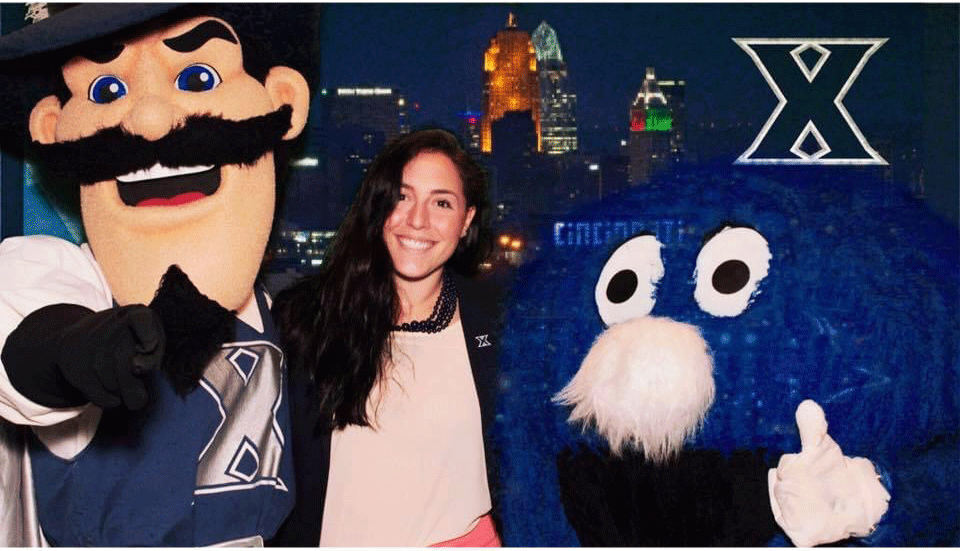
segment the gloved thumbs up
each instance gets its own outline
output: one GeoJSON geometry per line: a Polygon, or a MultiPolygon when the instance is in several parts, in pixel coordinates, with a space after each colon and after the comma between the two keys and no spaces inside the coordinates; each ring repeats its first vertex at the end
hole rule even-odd
{"type": "Polygon", "coordinates": [[[869,534],[886,511],[890,496],[881,483],[872,462],[862,458],[851,458],[844,456],[839,446],[827,432],[827,423],[822,408],[811,400],[806,400],[797,407],[796,418],[801,444],[801,452],[782,456],[777,468],[769,470],[768,487],[774,517],[796,546],[810,546],[833,542],[853,536],[861,537],[869,534]]]}
{"type": "Polygon", "coordinates": [[[827,435],[827,424],[823,410],[815,401],[807,399],[803,401],[798,407],[795,415],[801,443],[801,453],[807,452],[811,452],[816,449],[827,435]]]}

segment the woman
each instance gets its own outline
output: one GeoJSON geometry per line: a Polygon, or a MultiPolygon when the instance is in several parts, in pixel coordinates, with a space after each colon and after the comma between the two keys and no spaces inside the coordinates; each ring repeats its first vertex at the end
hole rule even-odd
{"type": "Polygon", "coordinates": [[[278,296],[274,311],[290,359],[297,505],[274,543],[286,545],[363,546],[500,545],[491,517],[493,462],[484,438],[492,423],[495,385],[497,302],[489,289],[462,276],[473,276],[491,248],[485,178],[481,167],[462,150],[453,136],[437,129],[410,134],[389,144],[372,165],[318,275],[306,278],[278,296]]]}

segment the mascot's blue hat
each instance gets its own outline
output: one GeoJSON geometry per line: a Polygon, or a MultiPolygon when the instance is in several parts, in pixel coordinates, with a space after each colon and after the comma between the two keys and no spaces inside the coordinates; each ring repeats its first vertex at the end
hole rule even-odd
{"type": "Polygon", "coordinates": [[[49,52],[105,36],[142,23],[169,12],[183,5],[178,3],[152,3],[144,4],[122,3],[87,3],[83,4],[65,4],[33,5],[32,12],[37,15],[35,22],[0,38],[0,61],[6,61],[49,52]]]}

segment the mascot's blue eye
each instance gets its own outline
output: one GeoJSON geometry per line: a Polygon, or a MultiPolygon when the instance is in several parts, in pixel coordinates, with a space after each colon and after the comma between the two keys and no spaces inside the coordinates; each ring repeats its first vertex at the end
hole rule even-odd
{"type": "Polygon", "coordinates": [[[176,77],[176,86],[179,90],[194,92],[202,92],[212,90],[220,84],[221,79],[218,73],[210,66],[203,64],[195,64],[187,67],[176,77]]]}
{"type": "Polygon", "coordinates": [[[105,104],[110,103],[126,95],[127,93],[127,87],[125,83],[117,77],[112,75],[103,75],[96,78],[90,86],[88,96],[91,101],[98,104],[105,104]]]}

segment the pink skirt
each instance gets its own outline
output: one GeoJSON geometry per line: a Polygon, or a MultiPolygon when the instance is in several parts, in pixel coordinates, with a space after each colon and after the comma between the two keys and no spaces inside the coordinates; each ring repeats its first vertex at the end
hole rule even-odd
{"type": "Polygon", "coordinates": [[[491,516],[489,514],[482,516],[474,528],[467,533],[459,537],[434,544],[429,547],[501,547],[502,544],[497,533],[491,516]]]}

